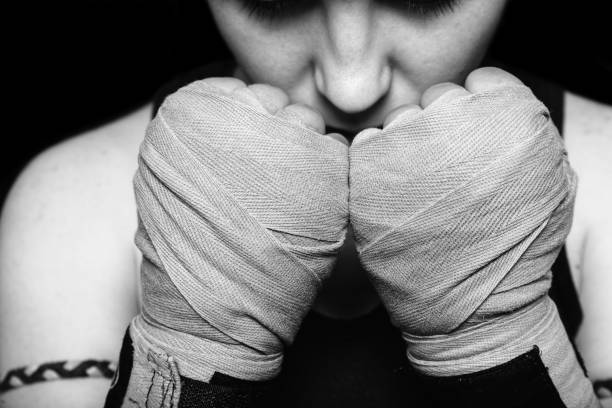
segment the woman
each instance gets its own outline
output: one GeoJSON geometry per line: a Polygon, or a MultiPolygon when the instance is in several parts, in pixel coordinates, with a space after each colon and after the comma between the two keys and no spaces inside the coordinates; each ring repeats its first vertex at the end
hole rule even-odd
{"type": "MultiPolygon", "coordinates": [[[[2,371],[29,363],[81,359],[116,360],[125,328],[138,310],[137,283],[140,255],[132,241],[137,226],[131,180],[137,165],[135,158],[152,111],[149,105],[120,120],[49,149],[31,163],[14,186],[3,211],[1,260],[2,264],[2,371]]],[[[206,76],[235,76],[249,83],[268,83],[285,91],[292,100],[320,110],[326,126],[351,132],[380,125],[391,110],[405,104],[419,103],[424,90],[442,81],[463,84],[465,77],[480,64],[507,2],[501,0],[487,1],[410,2],[407,8],[391,3],[326,1],[317,3],[209,1],[209,6],[237,62],[236,71],[206,76]]],[[[611,109],[566,92],[562,129],[569,155],[580,180],[572,229],[566,243],[567,257],[585,316],[575,340],[592,380],[610,379],[612,364],[607,338],[611,335],[607,290],[612,284],[605,269],[612,267],[608,251],[610,192],[601,189],[611,174],[605,153],[610,151],[611,109]]],[[[363,274],[355,278],[356,258],[348,247],[346,255],[313,309],[330,318],[367,319],[380,311],[378,299],[363,274]]],[[[59,381],[18,389],[2,395],[8,406],[41,406],[43,402],[55,406],[99,405],[108,391],[108,379],[84,379],[72,381],[59,381]]],[[[391,395],[399,386],[356,394],[362,399],[369,393],[391,395]]],[[[343,333],[363,333],[358,327],[344,321],[330,326],[348,325],[343,333]]],[[[304,330],[304,343],[313,343],[317,337],[304,330]]],[[[300,363],[284,370],[295,377],[300,363]]],[[[295,348],[304,347],[298,335],[295,348]]],[[[360,378],[357,366],[352,372],[360,378]]],[[[374,396],[372,402],[385,397],[374,396]]]]}

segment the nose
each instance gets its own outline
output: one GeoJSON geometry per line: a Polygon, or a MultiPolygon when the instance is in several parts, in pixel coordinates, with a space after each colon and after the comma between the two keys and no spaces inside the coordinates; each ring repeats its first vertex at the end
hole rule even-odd
{"type": "Polygon", "coordinates": [[[383,37],[376,34],[377,29],[369,1],[349,0],[328,2],[326,13],[326,33],[321,37],[324,45],[320,47],[314,66],[315,83],[318,92],[325,96],[328,101],[341,111],[351,114],[362,112],[373,106],[389,91],[392,72],[384,46],[377,40],[383,37]]]}

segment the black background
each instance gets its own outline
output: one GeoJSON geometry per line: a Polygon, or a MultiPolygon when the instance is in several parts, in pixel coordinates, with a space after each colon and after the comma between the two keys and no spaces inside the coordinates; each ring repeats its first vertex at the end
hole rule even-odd
{"type": "MultiPolygon", "coordinates": [[[[49,145],[118,117],[147,102],[160,85],[180,72],[212,60],[230,57],[207,10],[206,0],[108,0],[52,1],[36,0],[20,3],[19,10],[3,13],[8,21],[5,37],[4,67],[9,68],[4,87],[13,91],[5,94],[10,109],[4,116],[8,122],[3,133],[0,187],[0,203],[19,170],[37,153],[49,145]]],[[[511,0],[503,23],[490,52],[497,59],[529,70],[560,83],[573,91],[612,105],[612,70],[610,20],[603,2],[587,1],[511,0]]]]}

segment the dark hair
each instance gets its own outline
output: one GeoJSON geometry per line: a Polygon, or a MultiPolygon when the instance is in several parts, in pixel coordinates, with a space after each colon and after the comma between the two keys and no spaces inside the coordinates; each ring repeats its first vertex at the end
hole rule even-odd
{"type": "MultiPolygon", "coordinates": [[[[28,3],[27,22],[22,25],[21,32],[28,32],[28,43],[17,45],[19,55],[8,58],[19,67],[19,77],[10,79],[24,87],[44,82],[44,92],[35,123],[27,116],[21,122],[29,124],[29,136],[4,160],[0,188],[0,200],[19,170],[34,153],[68,136],[108,121],[149,100],[160,86],[178,73],[214,60],[231,58],[231,54],[223,41],[205,0],[146,0],[85,2],[81,0],[56,2],[34,1],[28,3]]],[[[577,6],[575,2],[509,0],[504,18],[489,53],[499,61],[526,69],[546,78],[551,78],[579,93],[612,104],[612,59],[602,51],[608,49],[604,7],[604,2],[583,1],[577,6]]],[[[29,92],[23,90],[22,95],[40,94],[40,87],[36,86],[29,92]]]]}
{"type": "Polygon", "coordinates": [[[575,2],[509,0],[505,14],[496,36],[489,50],[491,56],[507,64],[522,68],[559,83],[573,91],[612,105],[612,54],[605,55],[601,50],[607,49],[608,34],[604,32],[606,26],[603,21],[603,16],[607,16],[601,3],[586,1],[577,6],[575,2]]]}

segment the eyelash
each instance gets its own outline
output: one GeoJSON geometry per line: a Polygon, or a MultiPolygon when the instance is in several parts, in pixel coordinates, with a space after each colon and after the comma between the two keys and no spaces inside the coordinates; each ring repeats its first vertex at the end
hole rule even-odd
{"type": "Polygon", "coordinates": [[[260,0],[240,0],[243,4],[249,15],[256,18],[266,20],[275,20],[289,14],[299,8],[298,6],[302,6],[302,7],[312,0],[266,0],[268,1],[260,0]]]}
{"type": "MultiPolygon", "coordinates": [[[[266,1],[258,0],[239,0],[247,11],[249,16],[264,20],[274,20],[282,17],[292,12],[301,7],[308,6],[308,3],[314,0],[270,0],[266,1]]],[[[381,0],[382,2],[391,3],[395,6],[406,9],[410,13],[419,17],[436,17],[453,11],[459,0],[381,0]]]]}
{"type": "MultiPolygon", "coordinates": [[[[399,2],[399,6],[407,9],[410,14],[421,17],[437,17],[453,11],[459,2],[459,0],[404,0],[399,2]]],[[[392,4],[393,0],[391,0],[392,4]]]]}

